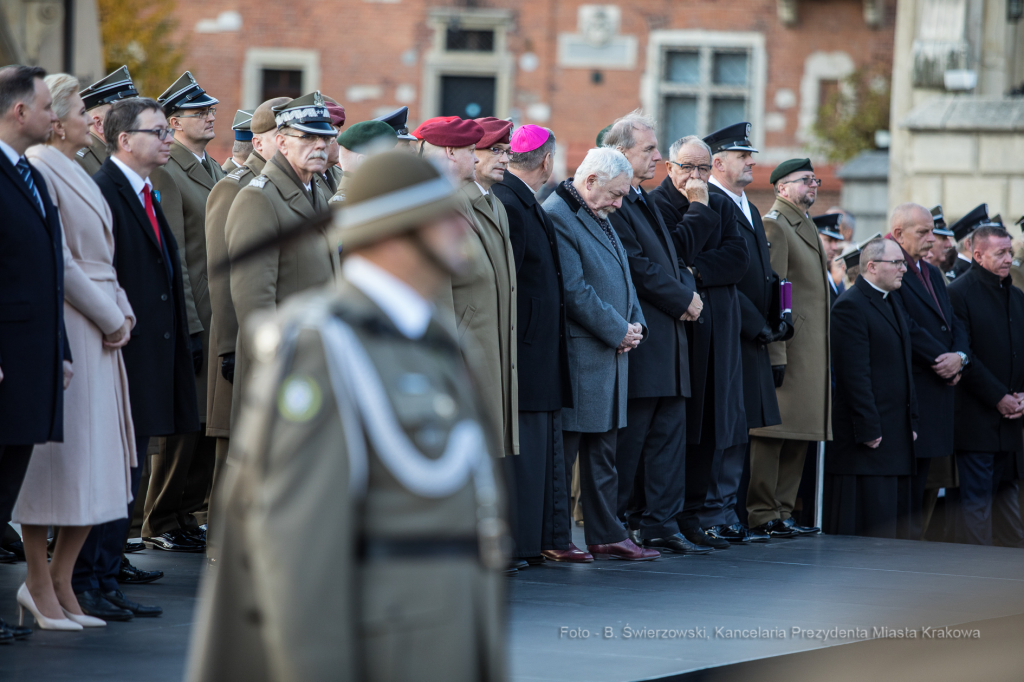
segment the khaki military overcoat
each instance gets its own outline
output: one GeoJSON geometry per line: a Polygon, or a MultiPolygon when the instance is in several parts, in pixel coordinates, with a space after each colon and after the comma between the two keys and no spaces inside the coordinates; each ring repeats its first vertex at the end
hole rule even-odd
{"type": "Polygon", "coordinates": [[[80,150],[76,153],[76,160],[90,177],[96,173],[108,156],[105,142],[93,133],[90,133],[90,145],[80,150]]]}
{"type": "MultiPolygon", "coordinates": [[[[337,246],[324,228],[307,236],[261,252],[258,256],[232,266],[230,274],[230,291],[238,324],[243,325],[250,314],[259,310],[272,311],[288,297],[302,291],[333,282],[340,268],[337,246]]],[[[314,173],[311,182],[312,193],[308,193],[284,156],[278,153],[265,164],[262,174],[254,179],[238,193],[229,210],[225,228],[225,235],[228,255],[233,258],[250,246],[291,229],[301,222],[315,219],[319,213],[327,210],[327,199],[323,192],[321,179],[314,173]]],[[[237,418],[239,397],[244,388],[249,360],[243,337],[239,334],[233,387],[232,424],[237,418]]]]}
{"type": "MultiPolygon", "coordinates": [[[[481,483],[492,464],[485,450],[498,445],[485,435],[468,453],[483,458],[478,480],[464,467],[437,470],[437,461],[455,447],[457,429],[479,432],[478,396],[473,390],[455,338],[434,318],[420,341],[404,337],[384,313],[356,288],[343,284],[341,292],[296,296],[264,325],[273,324],[288,347],[289,329],[297,319],[314,320],[298,335],[290,359],[284,350],[268,363],[261,354],[246,394],[238,433],[233,437],[217,512],[221,559],[204,577],[187,678],[191,682],[491,682],[506,680],[502,557],[477,550],[476,541],[484,537],[478,518],[500,519],[503,502],[497,485],[488,516],[481,483]],[[332,381],[350,370],[332,371],[349,354],[358,366],[378,377],[382,403],[395,417],[389,435],[399,435],[413,447],[382,448],[370,429],[354,428],[367,421],[341,417],[332,381]],[[330,345],[324,321],[344,320],[365,350],[365,357],[330,345]]],[[[370,381],[363,379],[356,398],[366,398],[370,381]]],[[[243,320],[243,337],[253,332],[243,320]]]]}
{"type": "Polygon", "coordinates": [[[770,344],[769,351],[772,366],[785,365],[784,381],[777,394],[782,422],[778,425],[750,430],[751,435],[783,439],[818,441],[831,440],[830,317],[830,288],[826,280],[825,256],[815,225],[802,209],[782,197],[777,197],[772,209],[764,216],[763,221],[769,248],[772,269],[782,278],[792,282],[792,311],[795,333],[789,341],[770,344]]]}

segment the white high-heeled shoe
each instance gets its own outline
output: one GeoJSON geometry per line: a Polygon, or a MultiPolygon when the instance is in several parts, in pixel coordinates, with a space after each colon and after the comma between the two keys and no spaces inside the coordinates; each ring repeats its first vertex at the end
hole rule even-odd
{"type": "Polygon", "coordinates": [[[67,619],[86,628],[105,627],[107,623],[101,619],[87,615],[80,615],[74,614],[61,607],[64,614],[67,619]]]}
{"type": "Polygon", "coordinates": [[[33,616],[40,629],[52,630],[73,631],[82,630],[83,626],[66,618],[56,619],[49,618],[41,614],[37,608],[25,582],[20,587],[17,593],[17,600],[19,607],[19,626],[24,625],[24,613],[27,609],[33,616]]]}

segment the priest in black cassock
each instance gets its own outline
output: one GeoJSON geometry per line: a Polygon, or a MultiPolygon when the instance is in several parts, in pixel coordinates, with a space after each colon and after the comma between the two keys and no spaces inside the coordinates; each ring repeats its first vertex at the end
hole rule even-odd
{"type": "Polygon", "coordinates": [[[824,512],[826,532],[912,540],[911,503],[917,421],[917,403],[912,376],[910,330],[904,309],[892,292],[900,288],[907,265],[899,245],[890,240],[873,240],[863,247],[860,260],[862,270],[854,285],[840,296],[832,310],[832,356],[836,379],[836,392],[833,409],[833,441],[826,451],[824,512]]]}

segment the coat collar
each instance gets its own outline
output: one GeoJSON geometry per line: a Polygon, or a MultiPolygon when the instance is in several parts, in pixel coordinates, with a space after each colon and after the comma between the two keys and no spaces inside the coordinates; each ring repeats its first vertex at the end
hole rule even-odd
{"type": "Polygon", "coordinates": [[[105,172],[117,186],[122,198],[134,215],[138,226],[157,249],[161,250],[161,245],[157,241],[148,216],[140,203],[138,196],[125,175],[109,156],[101,168],[100,172],[105,172]]]}
{"type": "Polygon", "coordinates": [[[253,151],[245,161],[244,166],[248,168],[257,176],[262,174],[267,162],[258,152],[253,151]]]}
{"type": "Polygon", "coordinates": [[[535,193],[532,190],[524,181],[509,170],[506,169],[503,179],[500,184],[502,184],[515,194],[526,206],[532,207],[538,204],[535,193]]]}
{"type": "Polygon", "coordinates": [[[798,235],[824,257],[821,241],[813,222],[804,211],[790,201],[781,196],[777,196],[772,209],[784,217],[794,228],[798,235]]]}
{"type": "Polygon", "coordinates": [[[1002,278],[986,269],[977,262],[972,260],[970,266],[969,273],[982,284],[992,288],[1002,288],[1012,286],[1012,278],[1009,276],[1002,278]]]}
{"type": "MultiPolygon", "coordinates": [[[[570,210],[574,212],[576,216],[596,240],[603,245],[621,261],[618,252],[609,240],[603,229],[591,216],[587,209],[564,187],[564,183],[559,183],[555,191],[557,195],[565,201],[570,210]]],[[[610,225],[608,229],[612,229],[610,225]]]]}
{"type": "Polygon", "coordinates": [[[97,213],[103,223],[109,226],[110,218],[110,210],[97,185],[80,166],[55,148],[48,145],[38,145],[27,150],[26,156],[39,159],[42,163],[52,168],[54,172],[50,181],[55,183],[59,181],[69,188],[97,213]]]}
{"type": "Polygon", "coordinates": [[[316,218],[316,211],[313,207],[311,194],[317,191],[316,174],[311,177],[310,190],[308,194],[287,159],[278,151],[266,164],[262,173],[272,180],[274,185],[291,208],[298,213],[309,219],[316,218]]]}
{"type": "Polygon", "coordinates": [[[895,316],[895,303],[890,304],[888,301],[889,297],[883,298],[883,294],[878,291],[867,282],[861,274],[854,283],[856,287],[897,331],[902,335],[902,330],[895,316]]]}
{"type": "Polygon", "coordinates": [[[191,180],[203,186],[208,190],[212,190],[214,184],[216,179],[212,177],[210,173],[199,161],[194,154],[175,139],[172,143],[170,153],[171,160],[177,164],[186,174],[191,180]]]}

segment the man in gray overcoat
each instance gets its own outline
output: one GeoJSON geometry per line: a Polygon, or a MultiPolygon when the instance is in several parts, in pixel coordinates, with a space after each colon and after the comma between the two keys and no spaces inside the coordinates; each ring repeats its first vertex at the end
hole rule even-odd
{"type": "Polygon", "coordinates": [[[607,219],[629,192],[633,169],[624,155],[615,149],[591,149],[573,177],[560,184],[543,205],[555,226],[564,284],[570,370],[574,407],[562,409],[563,436],[566,470],[570,472],[578,451],[580,458],[580,485],[586,516],[585,534],[589,552],[597,558],[612,558],[635,561],[657,559],[659,552],[634,545],[616,514],[618,482],[615,460],[618,429],[626,426],[628,371],[627,353],[638,345],[648,333],[630,274],[626,253],[607,219]]]}

